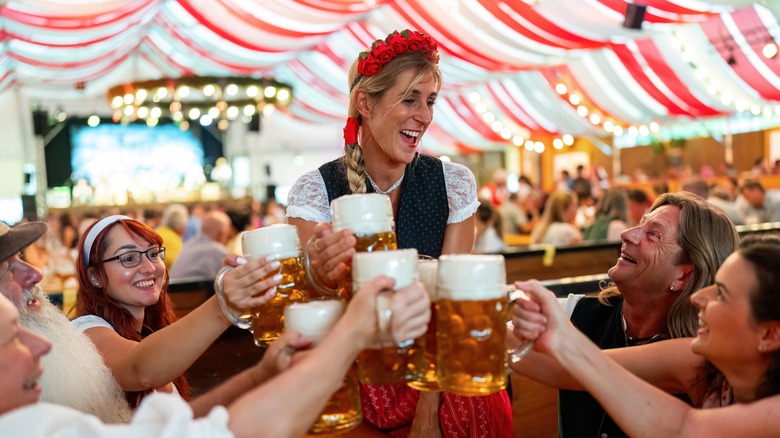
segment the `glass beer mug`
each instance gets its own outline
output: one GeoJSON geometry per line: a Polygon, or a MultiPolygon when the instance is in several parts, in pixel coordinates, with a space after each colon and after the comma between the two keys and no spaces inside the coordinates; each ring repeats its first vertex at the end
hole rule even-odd
{"type": "Polygon", "coordinates": [[[507,294],[504,257],[499,255],[445,255],[440,257],[437,275],[438,300],[436,304],[437,344],[437,366],[438,380],[441,390],[465,396],[477,396],[495,393],[506,387],[508,377],[507,354],[505,343],[509,301],[507,294]]]}
{"type": "Polygon", "coordinates": [[[417,269],[419,279],[423,284],[431,302],[431,317],[425,337],[424,367],[423,374],[419,381],[414,381],[407,383],[411,387],[423,391],[430,391],[441,392],[438,382],[436,368],[437,345],[436,334],[436,314],[437,286],[436,281],[438,265],[438,260],[424,256],[420,256],[417,269]]]}
{"type": "MultiPolygon", "coordinates": [[[[266,346],[280,335],[284,329],[284,308],[291,303],[309,301],[308,286],[297,229],[291,224],[275,224],[265,227],[241,233],[242,252],[247,259],[266,257],[280,262],[279,274],[283,275],[275,296],[268,302],[247,312],[238,311],[229,304],[222,293],[222,277],[233,268],[227,265],[217,274],[215,288],[223,312],[234,325],[252,331],[255,344],[259,346],[266,346]]],[[[261,280],[277,274],[273,272],[261,280]]]]}
{"type": "MultiPolygon", "coordinates": [[[[389,197],[381,194],[371,193],[367,194],[360,194],[346,195],[333,200],[331,204],[332,216],[332,231],[337,232],[344,229],[350,229],[358,241],[355,247],[356,252],[367,252],[391,250],[397,249],[396,235],[394,231],[393,210],[389,197]]],[[[353,292],[350,271],[351,267],[348,267],[343,280],[338,286],[338,292],[339,296],[348,300],[353,292]]]]}
{"type": "MultiPolygon", "coordinates": [[[[362,420],[358,380],[354,364],[347,373],[341,386],[331,397],[318,418],[308,431],[312,434],[327,434],[339,432],[345,432],[356,427],[362,420]]],[[[345,308],[344,302],[340,300],[318,300],[305,303],[293,303],[284,310],[284,325],[287,330],[294,330],[298,332],[312,340],[312,347],[316,347],[332,328],[344,312],[345,308]]]]}
{"type": "MultiPolygon", "coordinates": [[[[358,357],[358,374],[360,382],[366,384],[380,384],[403,383],[418,380],[422,377],[424,370],[424,336],[417,339],[408,341],[396,346],[374,350],[364,350],[358,357]]],[[[417,267],[418,256],[415,248],[354,254],[352,262],[352,277],[355,294],[362,285],[371,281],[379,275],[386,275],[395,279],[394,290],[401,289],[417,281],[417,267]]],[[[388,307],[387,292],[382,292],[377,297],[377,305],[380,333],[383,338],[390,339],[390,317],[388,307]]]]}

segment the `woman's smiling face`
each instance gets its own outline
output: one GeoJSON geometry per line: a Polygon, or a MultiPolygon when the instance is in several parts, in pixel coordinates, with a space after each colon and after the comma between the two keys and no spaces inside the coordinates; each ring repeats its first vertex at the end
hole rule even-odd
{"type": "Polygon", "coordinates": [[[364,116],[364,125],[368,127],[369,140],[365,146],[376,145],[387,161],[395,163],[410,163],[418,149],[422,137],[433,119],[433,106],[438,94],[439,85],[433,74],[426,76],[407,93],[410,84],[416,76],[416,71],[409,70],[399,75],[393,86],[385,92],[379,101],[368,104],[370,109],[364,116]]]}
{"type": "MultiPolygon", "coordinates": [[[[146,254],[141,256],[140,264],[131,268],[124,267],[120,261],[116,260],[103,263],[106,279],[104,289],[108,295],[129,311],[138,319],[143,317],[143,308],[155,304],[159,300],[162,289],[165,272],[165,266],[162,259],[152,263],[146,254]]],[[[137,236],[130,234],[123,226],[113,226],[106,236],[107,242],[106,249],[102,258],[104,260],[121,255],[129,251],[146,251],[153,248],[159,248],[156,244],[148,242],[137,236]]]]}

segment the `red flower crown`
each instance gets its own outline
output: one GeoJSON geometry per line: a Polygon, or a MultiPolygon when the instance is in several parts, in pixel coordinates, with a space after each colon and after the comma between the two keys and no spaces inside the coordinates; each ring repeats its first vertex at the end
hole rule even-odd
{"type": "Polygon", "coordinates": [[[395,31],[387,36],[387,38],[375,40],[367,50],[360,53],[357,69],[358,74],[368,77],[377,74],[382,68],[386,64],[401,54],[417,51],[422,52],[432,63],[437,64],[439,60],[437,44],[430,36],[416,31],[406,30],[401,31],[395,31]]]}

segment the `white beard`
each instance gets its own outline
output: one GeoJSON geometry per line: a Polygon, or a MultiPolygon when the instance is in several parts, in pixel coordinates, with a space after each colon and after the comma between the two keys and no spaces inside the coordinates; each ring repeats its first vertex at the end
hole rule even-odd
{"type": "Polygon", "coordinates": [[[87,336],[73,328],[63,313],[50,302],[38,285],[25,292],[22,302],[19,306],[21,324],[29,329],[48,338],[52,343],[51,351],[40,360],[44,366],[44,372],[40,382],[42,390],[40,400],[73,408],[96,416],[106,423],[129,423],[132,412],[119,385],[92,342],[87,336]],[[27,308],[27,302],[34,298],[40,302],[40,308],[33,310],[27,308]]]}

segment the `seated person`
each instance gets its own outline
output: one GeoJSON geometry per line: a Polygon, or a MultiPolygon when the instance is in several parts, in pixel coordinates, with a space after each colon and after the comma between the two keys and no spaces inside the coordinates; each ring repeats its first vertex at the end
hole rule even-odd
{"type": "MultiPolygon", "coordinates": [[[[124,391],[131,406],[135,408],[144,396],[154,391],[175,392],[187,398],[189,388],[183,374],[230,324],[220,309],[215,295],[174,324],[175,317],[167,291],[168,281],[164,260],[166,252],[159,234],[145,224],[121,215],[115,215],[101,219],[90,228],[80,243],[77,264],[80,284],[75,309],[78,317],[71,323],[92,340],[124,391]]],[[[278,280],[274,276],[258,281],[279,268],[279,264],[258,257],[227,273],[223,285],[228,299],[243,290],[247,296],[260,295],[255,299],[234,301],[243,308],[257,307],[265,303],[273,296],[278,280]]]]}
{"type": "MultiPolygon", "coordinates": [[[[98,437],[131,436],[156,437],[226,436],[249,437],[301,437],[316,419],[330,397],[341,385],[346,373],[362,349],[380,347],[376,303],[376,296],[379,291],[393,288],[393,280],[383,275],[364,286],[350,303],[345,313],[319,345],[304,355],[295,354],[298,347],[309,341],[292,331],[280,338],[268,349],[279,351],[282,365],[295,361],[296,365],[256,388],[250,390],[225,406],[214,406],[205,418],[194,420],[192,411],[179,397],[158,393],[145,399],[136,413],[131,424],[106,426],[93,416],[65,407],[38,402],[40,387],[37,381],[43,371],[39,361],[51,348],[50,341],[20,326],[17,309],[4,297],[0,297],[0,369],[4,370],[0,385],[0,430],[9,436],[48,436],[54,433],[98,437]]],[[[425,333],[430,315],[430,304],[421,284],[416,283],[392,294],[389,306],[393,313],[390,323],[393,343],[416,338],[425,333]]],[[[243,389],[233,378],[214,391],[243,389]]]]}
{"type": "Polygon", "coordinates": [[[780,380],[777,369],[780,358],[780,236],[746,236],[736,252],[727,258],[716,274],[715,284],[701,289],[690,297],[691,302],[698,310],[699,327],[695,338],[682,338],[633,347],[602,351],[572,326],[555,297],[537,282],[518,283],[517,287],[527,293],[533,301],[520,301],[514,310],[513,323],[517,337],[535,340],[535,349],[548,357],[544,383],[564,388],[589,391],[628,435],[676,437],[699,436],[780,436],[780,380]],[[695,406],[691,406],[666,393],[687,393],[695,406]]]}

